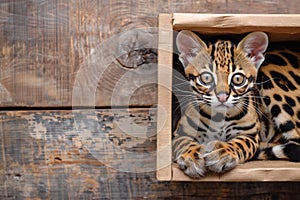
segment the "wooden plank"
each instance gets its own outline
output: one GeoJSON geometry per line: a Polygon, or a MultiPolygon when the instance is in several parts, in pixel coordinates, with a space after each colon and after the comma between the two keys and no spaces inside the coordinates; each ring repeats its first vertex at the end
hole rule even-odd
{"type": "Polygon", "coordinates": [[[143,171],[145,176],[155,170],[156,155],[151,156],[151,152],[155,152],[155,126],[156,120],[148,110],[129,110],[122,110],[82,111],[24,112],[15,112],[1,113],[0,131],[1,135],[1,146],[0,173],[3,180],[0,184],[0,198],[26,198],[73,199],[94,197],[123,199],[125,197],[134,197],[132,193],[138,188],[139,176],[143,171]],[[134,130],[123,134],[121,130],[135,123],[142,127],[146,127],[148,137],[136,137],[134,130]],[[132,180],[137,185],[133,188],[129,185],[132,180]]]}
{"type": "Polygon", "coordinates": [[[171,141],[172,129],[172,107],[170,102],[172,98],[172,71],[173,49],[173,31],[171,21],[173,16],[169,14],[161,14],[159,17],[159,40],[158,53],[159,57],[158,64],[158,111],[157,118],[158,116],[157,150],[157,176],[158,180],[164,180],[164,181],[172,179],[172,171],[171,167],[172,159],[172,145],[171,141]]]}
{"type": "Polygon", "coordinates": [[[275,181],[280,182],[284,181],[293,182],[300,182],[300,175],[299,171],[300,167],[300,163],[291,162],[285,161],[250,161],[239,165],[230,171],[223,174],[208,173],[206,176],[200,179],[193,179],[185,175],[181,169],[175,164],[172,165],[172,180],[175,181],[213,182],[254,182],[254,181],[258,182],[262,181],[266,182],[270,181],[275,182],[275,181]]]}
{"type": "Polygon", "coordinates": [[[245,34],[250,33],[248,32],[262,31],[267,33],[269,38],[269,42],[278,42],[299,41],[300,24],[299,23],[300,14],[288,14],[290,15],[282,14],[204,14],[182,13],[173,13],[173,28],[177,31],[185,29],[198,32],[203,36],[214,36],[220,34],[228,35],[245,34]]]}
{"type": "Polygon", "coordinates": [[[41,107],[84,106],[109,106],[116,103],[120,106],[137,105],[141,106],[154,104],[157,98],[156,83],[156,65],[157,55],[156,51],[157,37],[150,32],[146,28],[155,26],[157,19],[152,15],[147,18],[147,13],[135,12],[130,9],[140,9],[144,5],[133,6],[133,2],[128,4],[112,1],[113,2],[89,0],[72,0],[61,2],[51,0],[49,1],[10,1],[0,2],[1,20],[0,38],[2,51],[1,59],[0,86],[1,107],[10,106],[41,107]],[[78,88],[83,91],[88,90],[94,98],[92,102],[82,99],[77,100],[78,88]],[[112,99],[113,92],[119,89],[117,85],[124,85],[117,98],[112,99]],[[148,79],[137,78],[148,73],[148,79]],[[93,69],[90,73],[86,73],[86,68],[93,69]],[[132,31],[133,28],[142,28],[143,30],[132,31]],[[118,58],[118,62],[114,59],[107,58],[118,58]],[[99,73],[91,75],[95,71],[99,73]],[[99,62],[93,63],[95,59],[99,62]]]}
{"type": "Polygon", "coordinates": [[[0,112],[0,199],[183,199],[187,198],[196,199],[200,198],[209,199],[238,199],[242,198],[253,199],[295,199],[300,198],[300,183],[294,182],[239,182],[235,183],[217,182],[167,182],[157,181],[155,172],[156,162],[156,156],[141,157],[137,158],[130,153],[145,155],[144,153],[153,153],[156,149],[155,124],[156,124],[155,109],[119,109],[113,110],[43,111],[30,111],[0,112]],[[147,129],[146,133],[128,131],[123,124],[134,123],[147,129]],[[112,155],[117,162],[108,162],[112,155]],[[123,166],[114,165],[122,162],[123,166]],[[99,158],[101,154],[107,156],[99,158]],[[127,134],[122,131],[127,130],[127,134]]]}
{"type": "Polygon", "coordinates": [[[158,77],[154,75],[156,68],[156,51],[145,48],[145,43],[155,46],[157,42],[157,36],[147,29],[150,28],[157,28],[158,13],[188,12],[203,13],[300,13],[300,8],[297,0],[285,1],[272,0],[268,1],[238,0],[214,0],[200,1],[188,0],[184,2],[178,0],[166,1],[118,1],[74,0],[58,1],[54,0],[44,1],[0,1],[0,58],[0,106],[53,107],[71,106],[81,92],[76,89],[83,90],[88,89],[94,98],[92,102],[88,99],[82,99],[75,101],[80,105],[110,106],[115,103],[123,106],[132,105],[151,105],[157,103],[157,87],[155,83],[158,77]],[[100,62],[92,67],[103,70],[103,76],[88,76],[84,79],[76,79],[79,71],[86,66],[89,60],[99,56],[101,44],[105,44],[112,36],[130,31],[135,28],[140,28],[144,30],[126,36],[131,36],[126,41],[119,40],[118,50],[107,48],[112,55],[119,55],[119,62],[115,61],[108,65],[100,62]],[[118,98],[111,97],[119,86],[124,86],[118,98]],[[147,79],[136,77],[149,71],[151,74],[147,79]],[[137,44],[133,49],[128,44],[137,44]],[[74,98],[74,86],[76,93],[74,98]]]}

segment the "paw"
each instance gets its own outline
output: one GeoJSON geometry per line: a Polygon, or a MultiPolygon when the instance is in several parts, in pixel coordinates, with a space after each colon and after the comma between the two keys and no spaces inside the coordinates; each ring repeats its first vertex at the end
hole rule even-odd
{"type": "Polygon", "coordinates": [[[178,167],[184,171],[184,173],[193,178],[199,178],[204,176],[206,172],[205,162],[203,157],[201,153],[202,146],[191,146],[187,152],[179,156],[179,157],[176,162],[180,166],[178,167]]]}
{"type": "Polygon", "coordinates": [[[216,141],[211,141],[206,147],[206,152],[204,156],[205,162],[206,167],[211,171],[219,173],[227,171],[235,167],[239,162],[238,158],[232,150],[233,149],[228,148],[228,144],[224,142],[216,141]]]}

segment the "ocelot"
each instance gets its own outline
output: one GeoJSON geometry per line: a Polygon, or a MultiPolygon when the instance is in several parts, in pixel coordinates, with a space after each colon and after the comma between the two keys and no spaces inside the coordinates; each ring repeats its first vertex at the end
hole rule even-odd
{"type": "Polygon", "coordinates": [[[236,45],[229,40],[220,40],[208,45],[191,31],[183,30],[176,36],[176,45],[179,52],[179,59],[183,67],[185,77],[189,83],[189,90],[180,92],[184,100],[184,109],[173,133],[173,159],[184,172],[191,177],[198,178],[203,176],[209,171],[220,173],[231,169],[239,164],[252,159],[283,159],[300,163],[300,52],[280,48],[268,52],[269,38],[265,32],[254,32],[247,35],[236,45]],[[267,147],[261,147],[261,143],[267,143],[267,147]]]}

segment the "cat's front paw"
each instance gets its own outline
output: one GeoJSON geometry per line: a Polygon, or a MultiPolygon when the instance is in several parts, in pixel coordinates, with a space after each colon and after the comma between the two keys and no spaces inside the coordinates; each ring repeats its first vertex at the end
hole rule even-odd
{"type": "Polygon", "coordinates": [[[179,168],[183,170],[185,172],[184,173],[193,178],[199,178],[204,176],[206,172],[205,162],[203,157],[201,153],[201,150],[204,148],[201,146],[193,146],[189,148],[187,152],[180,155],[176,161],[179,166],[179,168]]]}
{"type": "Polygon", "coordinates": [[[238,157],[236,156],[234,151],[230,148],[226,142],[216,141],[211,141],[206,147],[206,152],[204,156],[205,162],[205,164],[209,170],[215,172],[219,173],[227,171],[233,168],[239,163],[238,161],[238,157]]]}

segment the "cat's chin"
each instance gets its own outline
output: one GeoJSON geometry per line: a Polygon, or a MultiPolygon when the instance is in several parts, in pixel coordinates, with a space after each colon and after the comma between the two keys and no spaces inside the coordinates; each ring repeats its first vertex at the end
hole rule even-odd
{"type": "Polygon", "coordinates": [[[214,111],[222,113],[226,113],[231,109],[232,109],[233,106],[225,104],[219,104],[217,105],[213,105],[212,107],[214,111]]]}

